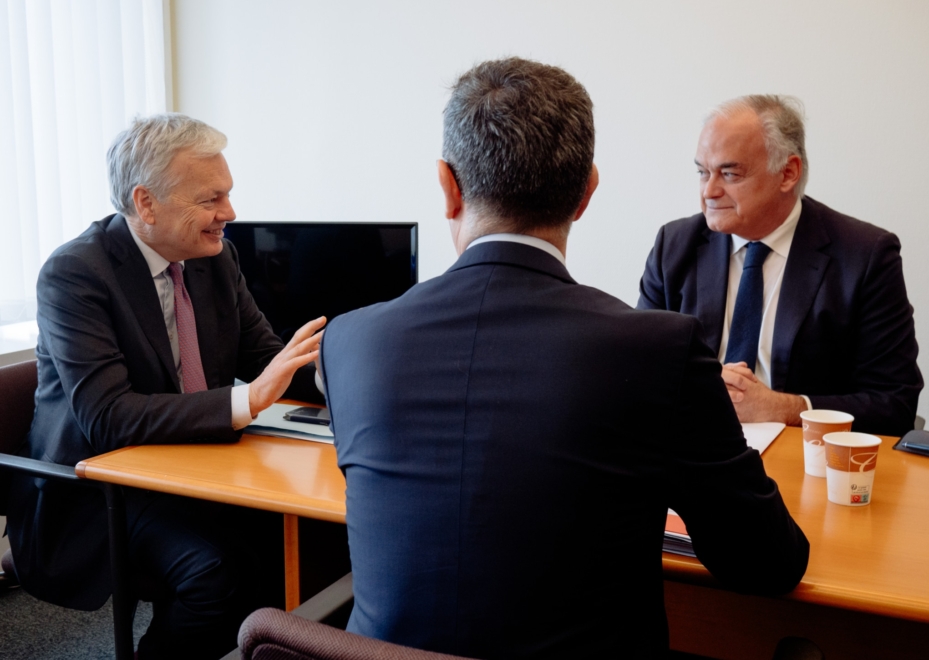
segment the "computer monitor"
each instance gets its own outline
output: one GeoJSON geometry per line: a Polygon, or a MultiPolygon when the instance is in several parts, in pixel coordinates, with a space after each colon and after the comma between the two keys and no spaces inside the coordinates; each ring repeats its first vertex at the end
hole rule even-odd
{"type": "Polygon", "coordinates": [[[248,289],[278,336],[286,342],[300,326],[310,320],[324,315],[330,320],[347,311],[398,297],[417,283],[418,223],[253,222],[236,221],[226,224],[225,236],[235,246],[248,289]]]}

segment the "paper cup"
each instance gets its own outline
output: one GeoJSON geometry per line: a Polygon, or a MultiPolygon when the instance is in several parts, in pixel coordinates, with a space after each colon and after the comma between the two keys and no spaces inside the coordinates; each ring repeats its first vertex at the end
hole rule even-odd
{"type": "Polygon", "coordinates": [[[805,472],[811,476],[826,477],[826,466],[825,449],[823,441],[824,434],[850,430],[855,417],[847,413],[829,410],[809,410],[800,413],[802,423],[805,472]]]}
{"type": "Polygon", "coordinates": [[[825,446],[827,491],[829,501],[846,506],[863,506],[869,504],[872,498],[873,486],[878,450],[882,442],[881,438],[868,434],[852,432],[827,433],[824,437],[825,446]]]}

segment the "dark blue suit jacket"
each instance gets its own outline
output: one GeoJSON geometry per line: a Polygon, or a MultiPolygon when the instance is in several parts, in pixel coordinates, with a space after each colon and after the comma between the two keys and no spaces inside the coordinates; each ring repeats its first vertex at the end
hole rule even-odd
{"type": "MultiPolygon", "coordinates": [[[[772,353],[772,390],[808,395],[814,408],[847,411],[855,416],[854,430],[899,436],[912,429],[923,381],[916,363],[917,351],[912,307],[907,300],[898,237],[875,226],[841,214],[806,196],[785,267],[775,323],[772,353]]],[[[639,309],[664,309],[693,315],[703,323],[708,345],[719,354],[728,284],[731,237],[708,229],[703,213],[667,224],[660,230],[641,279],[639,309]]]]}
{"type": "Polygon", "coordinates": [[[469,248],[446,274],[416,286],[400,298],[333,319],[323,339],[323,371],[339,462],[347,481],[347,521],[356,599],[348,630],[394,642],[477,658],[585,658],[661,656],[667,649],[661,552],[666,510],[673,506],[686,520],[699,557],[726,586],[743,591],[768,594],[790,591],[805,571],[808,543],[785,509],[775,483],[766,477],[758,452],[747,448],[720,375],[721,366],[702,341],[698,321],[684,315],[636,311],[600,290],[578,285],[556,259],[535,247],[493,241],[469,248]]]}

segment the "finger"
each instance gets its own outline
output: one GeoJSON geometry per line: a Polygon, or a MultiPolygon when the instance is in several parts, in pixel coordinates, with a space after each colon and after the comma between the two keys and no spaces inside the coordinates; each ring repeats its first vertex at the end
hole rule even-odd
{"type": "Polygon", "coordinates": [[[318,350],[322,336],[322,331],[309,337],[296,344],[288,344],[282,352],[289,358],[294,355],[302,355],[307,353],[310,351],[318,350]]]}
{"type": "Polygon", "coordinates": [[[299,342],[303,341],[323,328],[327,321],[325,315],[318,318],[310,321],[309,321],[295,332],[290,343],[299,342]]]}
{"type": "Polygon", "coordinates": [[[734,389],[728,390],[731,399],[734,404],[740,403],[744,400],[745,396],[744,392],[734,389]]]}
{"type": "Polygon", "coordinates": [[[753,382],[757,381],[757,379],[752,371],[743,363],[731,363],[723,365],[723,372],[729,371],[727,372],[737,373],[753,382]]]}
{"type": "Polygon", "coordinates": [[[729,389],[734,388],[740,390],[745,390],[752,384],[748,380],[738,373],[733,370],[724,370],[722,373],[722,378],[729,389]]]}
{"type": "Polygon", "coordinates": [[[275,371],[278,377],[292,378],[296,371],[306,365],[316,360],[318,356],[318,351],[312,351],[307,353],[292,355],[282,359],[278,363],[275,371]]]}
{"type": "Polygon", "coordinates": [[[319,354],[318,350],[314,350],[297,356],[295,356],[288,361],[288,364],[292,365],[296,365],[294,369],[295,370],[316,360],[319,354]]]}

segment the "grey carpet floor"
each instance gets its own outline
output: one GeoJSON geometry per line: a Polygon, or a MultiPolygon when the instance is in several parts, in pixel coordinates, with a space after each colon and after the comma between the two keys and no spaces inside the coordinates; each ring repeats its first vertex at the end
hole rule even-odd
{"type": "MultiPolygon", "coordinates": [[[[110,601],[102,608],[94,612],[86,612],[58,607],[35,599],[20,588],[0,592],[0,660],[100,660],[114,658],[112,610],[110,601]]],[[[139,603],[134,620],[134,635],[136,644],[151,620],[151,603],[139,603]]]]}

